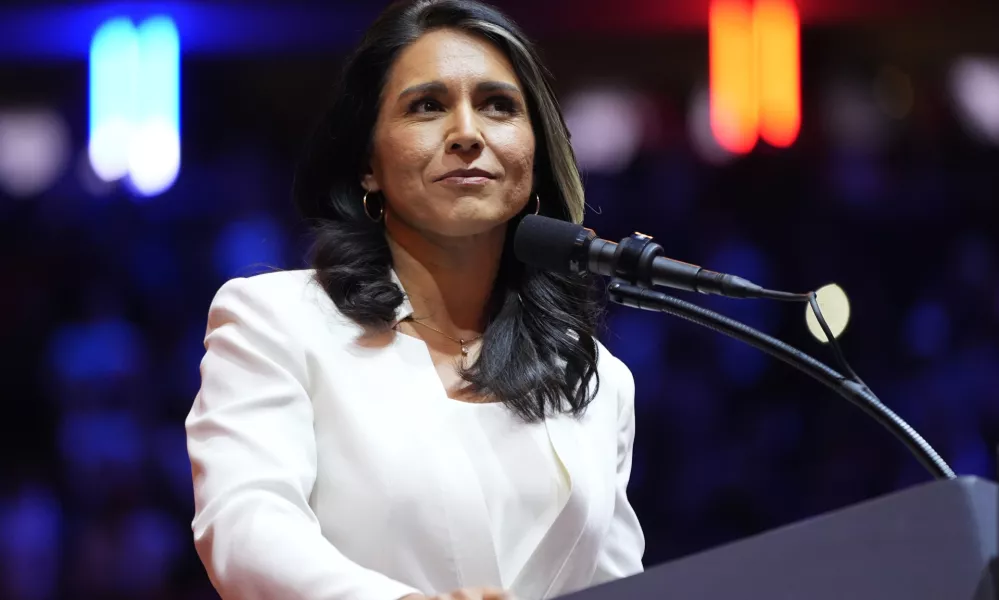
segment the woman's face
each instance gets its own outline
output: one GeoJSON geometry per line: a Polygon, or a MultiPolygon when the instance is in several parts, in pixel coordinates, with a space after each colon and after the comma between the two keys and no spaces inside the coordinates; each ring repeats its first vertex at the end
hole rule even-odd
{"type": "Polygon", "coordinates": [[[363,179],[365,190],[382,193],[390,220],[401,220],[403,225],[436,237],[463,237],[485,233],[500,227],[522,210],[531,196],[535,140],[522,86],[506,56],[486,40],[456,30],[442,29],[427,33],[401,52],[388,74],[375,127],[370,172],[363,179]]]}

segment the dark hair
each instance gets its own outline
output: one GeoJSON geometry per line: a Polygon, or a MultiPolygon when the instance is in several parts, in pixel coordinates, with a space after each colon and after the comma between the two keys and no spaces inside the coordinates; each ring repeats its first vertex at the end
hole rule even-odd
{"type": "MultiPolygon", "coordinates": [[[[392,257],[381,224],[374,222],[363,212],[361,178],[370,157],[372,138],[387,73],[401,50],[432,29],[451,28],[484,37],[507,55],[524,88],[536,140],[534,190],[541,199],[542,215],[581,223],[584,207],[583,190],[568,132],[545,68],[532,46],[517,26],[495,8],[473,0],[416,0],[392,4],[375,21],[354,53],[347,58],[329,108],[306,149],[306,154],[296,176],[294,195],[299,212],[313,224],[316,237],[311,256],[317,280],[343,314],[368,330],[392,325],[404,294],[391,278],[392,257]]],[[[581,414],[594,395],[598,385],[595,331],[599,310],[589,278],[545,272],[521,264],[513,258],[511,238],[520,217],[508,228],[508,238],[494,292],[493,315],[484,333],[479,359],[462,373],[472,392],[494,396],[529,422],[557,413],[581,414]]]]}

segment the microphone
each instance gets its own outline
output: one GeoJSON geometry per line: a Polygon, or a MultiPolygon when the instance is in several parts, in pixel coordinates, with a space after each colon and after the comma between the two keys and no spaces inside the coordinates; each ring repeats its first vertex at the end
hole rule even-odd
{"type": "Polygon", "coordinates": [[[768,296],[768,290],[741,277],[715,272],[695,265],[665,257],[663,248],[646,235],[637,232],[619,244],[596,237],[595,231],[573,223],[537,215],[526,215],[516,229],[514,240],[514,253],[518,260],[532,266],[549,271],[577,274],[589,272],[605,276],[620,278],[645,287],[663,286],[687,291],[738,298],[759,298],[768,296]]]}

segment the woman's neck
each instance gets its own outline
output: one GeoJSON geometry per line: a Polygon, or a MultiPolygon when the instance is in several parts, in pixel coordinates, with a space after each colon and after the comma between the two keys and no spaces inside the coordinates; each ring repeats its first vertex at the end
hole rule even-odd
{"type": "Polygon", "coordinates": [[[394,268],[411,302],[415,319],[421,319],[452,336],[469,338],[483,331],[488,321],[490,304],[505,242],[505,227],[499,227],[487,233],[467,238],[431,238],[408,227],[389,227],[386,235],[392,255],[394,268]]]}

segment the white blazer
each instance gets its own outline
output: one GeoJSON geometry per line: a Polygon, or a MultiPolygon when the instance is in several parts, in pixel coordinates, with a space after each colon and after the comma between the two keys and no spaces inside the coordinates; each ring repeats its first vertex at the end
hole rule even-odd
{"type": "MultiPolygon", "coordinates": [[[[429,417],[432,403],[449,401],[422,341],[390,331],[374,340],[342,315],[315,281],[311,270],[272,273],[226,282],[210,306],[200,389],[186,423],[196,508],[192,526],[196,548],[214,585],[224,599],[394,600],[411,593],[433,595],[473,586],[502,586],[481,486],[470,485],[472,465],[442,424],[429,417]]],[[[565,415],[545,421],[548,437],[569,478],[568,499],[509,590],[524,600],[553,597],[641,571],[645,543],[640,525],[626,495],[634,433],[634,381],[627,367],[599,345],[599,392],[580,420],[565,415]]],[[[413,310],[406,302],[397,316],[401,319],[413,310]]]]}

